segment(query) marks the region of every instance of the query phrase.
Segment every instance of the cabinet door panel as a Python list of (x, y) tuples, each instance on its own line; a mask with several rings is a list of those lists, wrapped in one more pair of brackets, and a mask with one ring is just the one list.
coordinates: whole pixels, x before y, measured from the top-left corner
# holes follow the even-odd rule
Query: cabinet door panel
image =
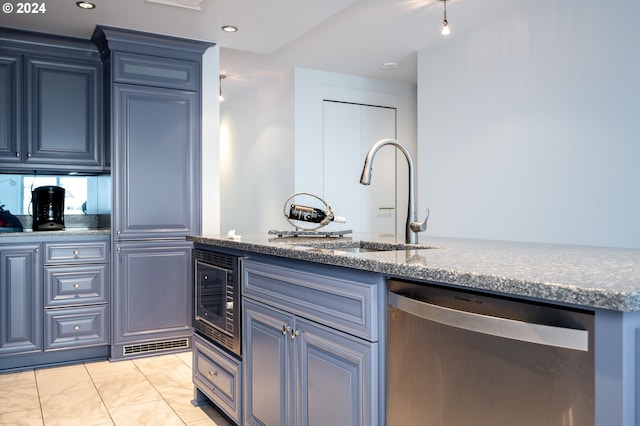
[(297, 387), (301, 392), (297, 401), (297, 425), (377, 425), (377, 409), (374, 405), (378, 392), (375, 366), (377, 366), (377, 343), (370, 343), (341, 332), (324, 327), (312, 322), (296, 318), (296, 331), (300, 334), (296, 337), (298, 382)]
[[(243, 304), (243, 340), (244, 356), (243, 363), (245, 367), (244, 382), (244, 424), (251, 425), (278, 425), (285, 426), (291, 424), (293, 406), (289, 402), (292, 377), (292, 355), (293, 345), (289, 343), (290, 338), (286, 327), (293, 327), (293, 316), (244, 299)], [(282, 332), (284, 326), (286, 334)]]
[(240, 360), (230, 356), (225, 352), (194, 333), (193, 342), (193, 383), (222, 410), (236, 422), (240, 423), (241, 405), (241, 369)]
[(42, 347), (42, 322), (43, 318), (42, 307), (42, 277), (39, 244), (18, 244), (16, 245), (1, 245), (0, 250), (0, 355), (21, 352), (41, 351)]
[(136, 341), (190, 335), (191, 301), (191, 243), (161, 242), (149, 243), (124, 243), (116, 245), (117, 255), (114, 264), (115, 272), (113, 330), (115, 344)]
[(30, 102), (27, 118), (27, 163), (101, 166), (102, 156), (101, 129), (99, 107), (102, 98), (100, 90), (102, 89), (101, 66), (99, 62), (87, 62), (64, 60), (42, 57), (26, 57), (27, 80), (26, 78), (27, 95)]
[(198, 133), (195, 118), (198, 112), (196, 93), (158, 88), (115, 85), (114, 91), (116, 145), (115, 155), (118, 161), (113, 165), (116, 192), (114, 210), (116, 235), (120, 238), (130, 239), (134, 238), (183, 236), (192, 232), (196, 222), (195, 215), (198, 210), (194, 192), (197, 183), (193, 180), (195, 163), (194, 155)]
[(18, 143), (20, 139), (20, 121), (22, 117), (21, 106), (22, 108), (21, 93), (22, 78), (21, 80), (22, 66), (21, 57), (10, 53), (0, 52), (0, 92), (3, 96), (0, 96), (0, 157), (3, 163), (10, 162), (20, 163)]
[(45, 311), (45, 350), (49, 351), (67, 348), (73, 348), (104, 345), (108, 343), (109, 339), (109, 315), (108, 306), (104, 305), (87, 307), (60, 309), (53, 309)]

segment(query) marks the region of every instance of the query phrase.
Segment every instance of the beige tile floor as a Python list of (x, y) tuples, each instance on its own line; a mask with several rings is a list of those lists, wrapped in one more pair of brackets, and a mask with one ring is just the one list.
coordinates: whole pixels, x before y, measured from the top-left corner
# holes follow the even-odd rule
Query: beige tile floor
[(89, 426), (139, 426), (206, 425), (229, 426), (229, 422), (212, 406), (194, 407), (191, 403), (193, 396), (193, 386), (191, 378), (191, 352), (114, 362), (102, 361), (0, 374), (0, 425)]

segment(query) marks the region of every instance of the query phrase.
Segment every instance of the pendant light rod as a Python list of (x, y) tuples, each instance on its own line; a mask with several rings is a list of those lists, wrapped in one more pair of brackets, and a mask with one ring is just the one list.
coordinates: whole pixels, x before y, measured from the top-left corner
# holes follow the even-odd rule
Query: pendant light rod
[(446, 8), (447, 0), (442, 0), (444, 3), (444, 15), (441, 29), (441, 33), (442, 35), (446, 35), (450, 34), (450, 30), (448, 25), (447, 16), (447, 12)]

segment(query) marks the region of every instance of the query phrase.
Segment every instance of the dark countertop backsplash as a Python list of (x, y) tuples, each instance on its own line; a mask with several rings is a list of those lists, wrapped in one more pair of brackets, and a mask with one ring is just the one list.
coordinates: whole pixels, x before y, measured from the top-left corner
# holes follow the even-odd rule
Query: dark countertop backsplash
[[(111, 214), (98, 214), (94, 215), (90, 214), (88, 215), (68, 215), (64, 217), (65, 229), (81, 228), (86, 229), (106, 229), (110, 228)], [(24, 230), (32, 230), (32, 217), (29, 215), (15, 215), (18, 220), (20, 221), (23, 226)]]

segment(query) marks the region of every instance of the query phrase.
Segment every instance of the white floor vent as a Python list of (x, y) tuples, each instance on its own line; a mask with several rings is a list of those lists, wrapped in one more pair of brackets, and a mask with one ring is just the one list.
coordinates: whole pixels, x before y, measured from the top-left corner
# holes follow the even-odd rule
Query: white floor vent
[(146, 353), (158, 352), (177, 349), (186, 348), (189, 346), (188, 339), (183, 339), (172, 340), (162, 341), (140, 344), (132, 345), (127, 345), (123, 347), (123, 355), (128, 356)]

